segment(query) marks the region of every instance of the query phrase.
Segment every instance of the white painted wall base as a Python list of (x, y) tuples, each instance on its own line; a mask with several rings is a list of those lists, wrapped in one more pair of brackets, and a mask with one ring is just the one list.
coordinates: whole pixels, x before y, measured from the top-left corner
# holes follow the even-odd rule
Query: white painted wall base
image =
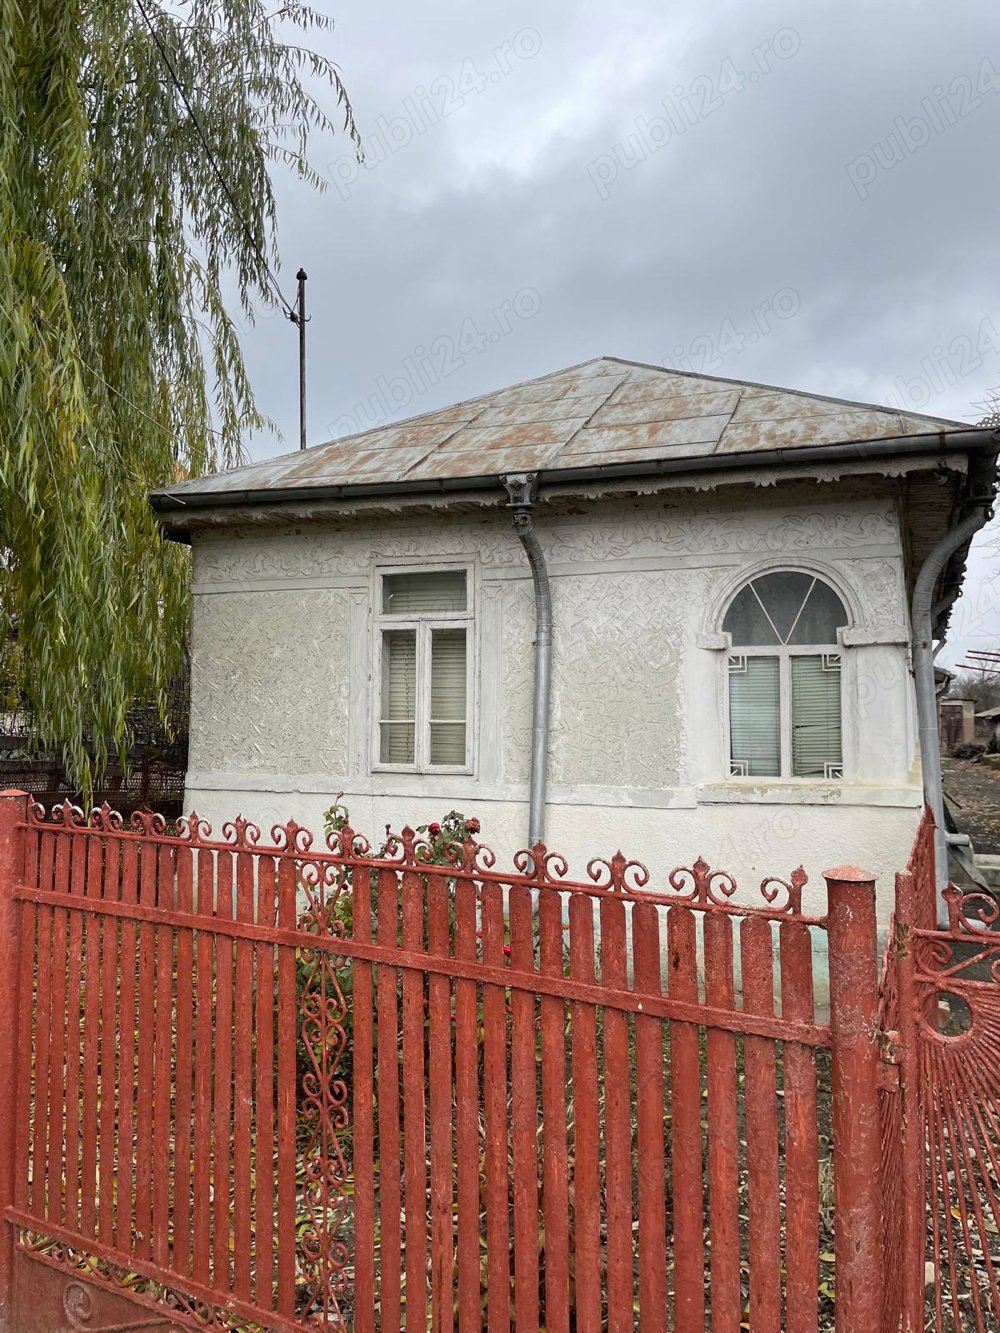
[[(666, 877), (675, 866), (690, 866), (700, 854), (713, 866), (735, 876), (743, 902), (760, 902), (759, 885), (766, 875), (786, 878), (801, 863), (810, 877), (803, 894), (804, 911), (818, 915), (825, 911), (824, 870), (850, 862), (876, 874), (880, 924), (884, 929), (892, 909), (895, 872), (906, 865), (919, 820), (920, 792), (914, 789), (905, 804), (886, 805), (726, 804), (698, 804), (692, 808), (608, 807), (605, 803), (549, 805), (547, 812), (547, 845), (568, 858), (571, 878), (587, 882), (587, 862), (594, 857), (611, 857), (618, 849), (650, 869), (650, 888), (670, 892)], [(527, 843), (527, 802), (373, 794), (369, 791), (347, 791), (343, 797), (354, 828), (378, 845), (389, 823), (394, 830), (438, 820), (454, 806), (482, 822), (481, 840), (495, 850), (500, 868), (511, 866), (513, 853)], [(272, 826), (293, 818), (321, 837), (324, 816), (338, 789), (269, 791), (190, 787), (185, 804), (209, 819), (216, 831), (238, 812), (259, 823), (266, 838)]]

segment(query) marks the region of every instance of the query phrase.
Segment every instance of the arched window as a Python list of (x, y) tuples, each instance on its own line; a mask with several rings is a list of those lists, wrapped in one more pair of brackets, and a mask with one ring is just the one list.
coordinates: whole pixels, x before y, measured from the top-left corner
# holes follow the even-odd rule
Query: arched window
[(841, 717), (841, 653), (837, 632), (849, 622), (842, 600), (827, 583), (807, 572), (785, 570), (761, 574), (742, 587), (730, 604), (722, 624), (731, 644), (728, 656), (729, 759), (731, 775), (830, 779), (843, 777)]

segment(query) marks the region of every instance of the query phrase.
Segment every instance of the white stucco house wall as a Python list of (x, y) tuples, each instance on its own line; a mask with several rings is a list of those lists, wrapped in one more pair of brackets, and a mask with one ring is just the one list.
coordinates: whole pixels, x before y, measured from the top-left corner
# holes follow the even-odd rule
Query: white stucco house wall
[[(810, 876), (804, 903), (822, 908), (822, 869), (849, 861), (879, 873), (881, 916), (888, 916), (894, 871), (906, 863), (923, 800), (911, 669), (909, 599), (921, 564), (937, 542), (991, 490), (997, 447), (991, 432), (911, 414), (604, 358), (454, 406), (281, 458), (177, 485), (152, 497), (165, 533), (193, 547), (192, 716), (187, 802), (216, 824), (240, 811), (265, 827), (292, 817), (321, 831), (323, 812), (341, 790), (355, 828), (377, 838), (386, 824), (425, 823), (456, 807), (475, 817), (501, 859), (527, 844), (537, 615), (535, 584), (501, 478), (529, 475), (530, 517), (551, 585), (553, 644), (543, 837), (583, 878), (588, 859), (621, 850), (649, 865), (653, 885), (700, 855), (754, 890), (764, 874), (786, 875), (801, 862)], [(937, 633), (960, 586), (967, 541), (946, 564), (935, 591)]]

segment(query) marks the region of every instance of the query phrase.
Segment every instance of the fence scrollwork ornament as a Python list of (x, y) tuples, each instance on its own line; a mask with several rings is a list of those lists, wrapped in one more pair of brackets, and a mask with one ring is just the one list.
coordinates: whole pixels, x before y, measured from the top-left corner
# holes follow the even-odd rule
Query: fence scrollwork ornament
[(177, 820), (178, 835), (192, 845), (202, 845), (210, 840), (212, 832), (212, 825), (208, 820), (199, 815), (193, 808), (187, 815), (183, 815)]
[(91, 810), (88, 822), (90, 826), (105, 832), (118, 832), (124, 827), (124, 821), (120, 813), (113, 809), (106, 801), (99, 807), (95, 807)]
[[(96, 1289), (81, 1281), (69, 1280), (64, 1287), (62, 1299), (63, 1313), (71, 1333), (132, 1333), (136, 1331), (156, 1328), (168, 1333), (183, 1333), (170, 1317), (168, 1313), (162, 1315), (151, 1309), (143, 1309), (141, 1314), (125, 1321), (118, 1316), (109, 1320), (101, 1317), (99, 1296), (104, 1287)], [(183, 1303), (179, 1298), (176, 1302), (179, 1313), (194, 1313), (183, 1308)]]
[(587, 875), (598, 888), (607, 890), (614, 894), (628, 895), (638, 892), (650, 882), (650, 872), (644, 863), (626, 858), (619, 849), (610, 859), (594, 858), (587, 864)]
[(978, 933), (994, 929), (1000, 922), (1000, 903), (990, 894), (978, 891), (964, 892), (950, 883), (943, 891), (942, 895), (947, 905), (949, 928), (954, 933)]
[(279, 851), (294, 855), (305, 855), (310, 853), (313, 845), (313, 834), (309, 829), (297, 823), (293, 818), (283, 824), (275, 824), (271, 830), (271, 836), (274, 847)]
[[(340, 1141), (349, 1124), (349, 1089), (338, 1068), (347, 1045), (345, 1023), (347, 1010), (330, 953), (317, 948), (302, 953), (308, 970), (301, 992), (301, 1036), (308, 1064), (302, 1080), (301, 1114), (310, 1131), (303, 1155), (305, 1184), (303, 1195), (309, 1221), (300, 1236), (302, 1268), (311, 1292), (310, 1308), (341, 1328), (340, 1301), (349, 1286), (350, 1253), (340, 1234), (348, 1213), (347, 1169)], [(331, 881), (326, 873), (319, 874), (319, 896), (312, 899), (311, 915), (325, 907), (323, 888)], [(331, 864), (327, 866), (335, 884), (339, 867)]]
[(255, 850), (260, 842), (261, 832), (260, 828), (242, 815), (238, 815), (234, 820), (225, 822), (222, 827), (222, 834), (227, 843), (237, 849)]
[(705, 908), (728, 906), (737, 888), (735, 879), (729, 872), (712, 869), (704, 859), (699, 857), (691, 867), (677, 867), (668, 874), (668, 883), (679, 896), (677, 901)]
[[(778, 911), (793, 915), (802, 915), (802, 890), (808, 881), (808, 877), (803, 867), (799, 866), (791, 875), (788, 881), (778, 877), (767, 877), (761, 882), (760, 891), (764, 900)], [(783, 903), (781, 900), (782, 890), (785, 896)]]

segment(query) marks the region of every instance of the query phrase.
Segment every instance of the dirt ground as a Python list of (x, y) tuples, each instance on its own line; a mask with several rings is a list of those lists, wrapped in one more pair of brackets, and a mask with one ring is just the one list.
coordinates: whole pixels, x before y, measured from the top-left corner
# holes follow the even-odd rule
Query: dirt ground
[(975, 851), (982, 854), (1000, 855), (1000, 770), (986, 764), (950, 758), (942, 758), (944, 794), (958, 829), (971, 837)]

